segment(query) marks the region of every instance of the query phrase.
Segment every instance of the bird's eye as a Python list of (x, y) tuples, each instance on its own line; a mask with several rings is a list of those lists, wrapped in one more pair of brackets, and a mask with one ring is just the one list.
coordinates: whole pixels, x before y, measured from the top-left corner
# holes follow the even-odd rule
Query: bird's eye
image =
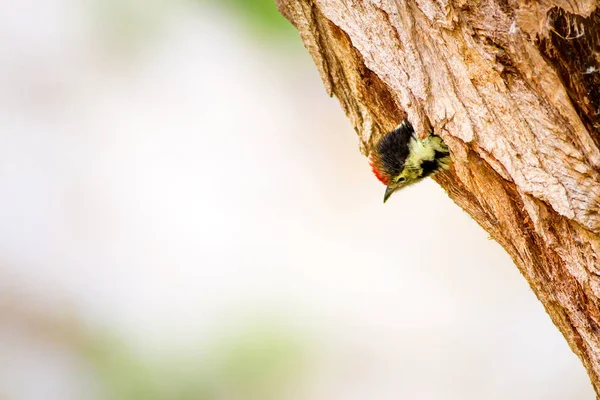
[(400, 177), (398, 180), (398, 182), (405, 182), (406, 180), (406, 178), (404, 177)]

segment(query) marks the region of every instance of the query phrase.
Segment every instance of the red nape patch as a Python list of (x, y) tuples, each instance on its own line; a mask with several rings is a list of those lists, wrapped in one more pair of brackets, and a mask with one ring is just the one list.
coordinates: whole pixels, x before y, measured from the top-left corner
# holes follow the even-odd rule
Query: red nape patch
[(372, 160), (371, 159), (370, 164), (371, 168), (377, 179), (385, 185), (389, 185), (390, 181), (388, 177), (378, 169), (374, 161)]

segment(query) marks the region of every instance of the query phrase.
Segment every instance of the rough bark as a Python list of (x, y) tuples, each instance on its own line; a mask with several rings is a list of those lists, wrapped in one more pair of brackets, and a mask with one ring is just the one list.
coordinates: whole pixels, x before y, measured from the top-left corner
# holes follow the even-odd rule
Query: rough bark
[(586, 367), (596, 392), (600, 396), (600, 14), (597, 1), (452, 0), (277, 0), (280, 11), (293, 23), (316, 64), (328, 93), (337, 97), (360, 137), (361, 151), (367, 156), (376, 140), (407, 116), (422, 135), (431, 126), (449, 144), (454, 162), (452, 170), (435, 178), (450, 196), (506, 249), (558, 328)]

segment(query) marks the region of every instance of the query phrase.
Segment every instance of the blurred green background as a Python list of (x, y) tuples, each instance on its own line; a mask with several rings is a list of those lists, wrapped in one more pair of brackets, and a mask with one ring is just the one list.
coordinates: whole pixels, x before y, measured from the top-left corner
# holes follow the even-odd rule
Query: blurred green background
[(0, 88), (0, 399), (301, 400), (399, 399), (594, 399), (584, 371), (505, 253), (431, 181), (412, 187), (382, 206), (383, 187), (371, 175), (367, 160), (359, 153), (357, 137), (335, 100), (326, 96), (318, 74), (296, 33), (270, 0), (175, 1), (159, 0), (27, 0), (0, 5)]
[(284, 38), (293, 42), (295, 32), (292, 26), (278, 11), (273, 1), (265, 0), (246, 1), (242, 0), (225, 0), (221, 2), (213, 2), (227, 8), (229, 12), (236, 13), (245, 24), (261, 36), (259, 39), (270, 40), (274, 38)]

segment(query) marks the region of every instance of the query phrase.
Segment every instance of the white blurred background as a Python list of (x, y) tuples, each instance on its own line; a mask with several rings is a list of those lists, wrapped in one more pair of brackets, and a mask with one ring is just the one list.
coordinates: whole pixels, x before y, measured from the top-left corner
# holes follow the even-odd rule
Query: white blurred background
[(585, 372), (505, 252), (430, 180), (406, 190), (382, 205), (383, 187), (371, 174), (367, 160), (358, 152), (358, 140), (335, 99), (328, 98), (313, 64), (291, 26), (277, 14), (271, 0), (174, 1), (160, 0), (24, 0), (0, 3), (0, 379), (0, 399), (314, 400), (471, 399), (594, 399)]

